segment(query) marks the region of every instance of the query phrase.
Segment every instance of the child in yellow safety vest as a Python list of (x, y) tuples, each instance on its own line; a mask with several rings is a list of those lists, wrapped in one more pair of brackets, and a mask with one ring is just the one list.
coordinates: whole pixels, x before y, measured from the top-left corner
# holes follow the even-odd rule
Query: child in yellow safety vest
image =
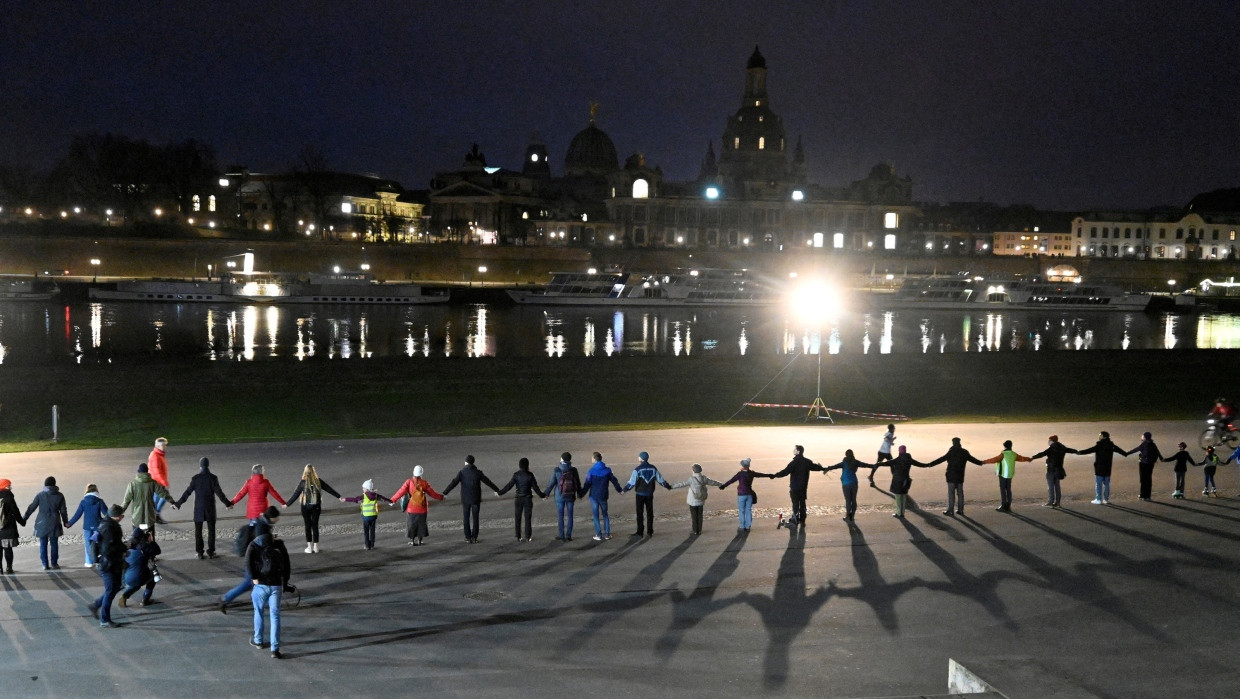
[(374, 481), (369, 479), (363, 483), (363, 494), (356, 497), (341, 497), (342, 502), (360, 503), (363, 528), (364, 548), (368, 550), (374, 549), (377, 518), (381, 501), (393, 504), (390, 499), (376, 491)]

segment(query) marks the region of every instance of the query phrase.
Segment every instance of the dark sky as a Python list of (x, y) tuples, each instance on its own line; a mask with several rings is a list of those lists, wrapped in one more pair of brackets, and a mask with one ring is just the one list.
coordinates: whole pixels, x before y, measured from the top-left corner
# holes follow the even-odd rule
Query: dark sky
[(568, 142), (587, 122), (587, 103), (601, 102), (599, 124), (613, 139), (622, 158), (639, 150), (670, 179), (694, 178), (708, 141), (720, 139), (727, 116), (739, 107), (745, 63), (756, 43), (767, 58), (771, 107), (782, 116), (791, 143), (803, 135), (811, 179), (834, 186), (863, 177), (875, 162), (889, 162), (914, 179), (914, 197), (931, 202), (978, 200), (1064, 209), (1131, 208), (1184, 203), (1196, 192), (1240, 185), (1240, 1), (1151, 1), (869, 0), (514, 2), (273, 2), (13, 2), (0, 17), (0, 162), (50, 166), (74, 134), (99, 130), (162, 143), (194, 137), (214, 145), (221, 165), (243, 162), (256, 171), (288, 168), (305, 145), (322, 151), (334, 169), (379, 174), (422, 189), (435, 171), (455, 169), (475, 140), (491, 164), (517, 168), (532, 132), (542, 135), (558, 175)]

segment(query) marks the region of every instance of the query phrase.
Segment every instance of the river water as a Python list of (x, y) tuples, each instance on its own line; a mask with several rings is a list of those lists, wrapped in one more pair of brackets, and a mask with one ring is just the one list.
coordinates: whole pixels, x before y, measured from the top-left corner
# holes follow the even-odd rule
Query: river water
[(21, 366), (60, 360), (82, 363), (106, 362), (119, 357), (189, 357), (209, 361), (316, 361), (332, 359), (459, 357), (511, 357), (552, 360), (563, 357), (591, 357), (601, 361), (614, 356), (703, 357), (765, 357), (824, 351), (833, 354), (878, 355), (896, 353), (1019, 352), (1207, 348), (1240, 348), (1240, 314), (1191, 315), (1108, 312), (1053, 312), (873, 311), (843, 312), (813, 328), (783, 309), (589, 308), (568, 309), (488, 304), (407, 307), (156, 304), (111, 302), (72, 304), (0, 303), (0, 364)]

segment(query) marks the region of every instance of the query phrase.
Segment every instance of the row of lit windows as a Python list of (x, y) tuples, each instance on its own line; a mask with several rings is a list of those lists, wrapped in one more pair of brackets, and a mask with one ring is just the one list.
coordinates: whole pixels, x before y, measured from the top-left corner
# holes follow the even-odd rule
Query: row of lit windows
[[(1099, 236), (1099, 227), (1093, 226), (1090, 230), (1090, 237), (1099, 237), (1104, 239), (1112, 237), (1117, 239), (1121, 237), (1120, 227), (1101, 227), (1101, 235)], [(1122, 237), (1126, 239), (1132, 238), (1134, 232), (1131, 227), (1125, 227), (1122, 232)], [(1151, 231), (1147, 231), (1137, 227), (1134, 237), (1139, 238), (1150, 235)], [(1185, 235), (1185, 228), (1177, 228), (1175, 232), (1175, 239), (1183, 239)], [(1220, 240), (1220, 229), (1211, 230), (1211, 240)], [(1167, 239), (1167, 228), (1159, 228), (1158, 239)], [(1188, 236), (1197, 237), (1198, 230), (1190, 227), (1187, 231)], [(1236, 231), (1232, 230), (1228, 234), (1227, 240), (1236, 241)], [(1077, 227), (1077, 238), (1083, 237), (1083, 227)], [(1206, 233), (1206, 229), (1200, 230), (1203, 240)]]
[[(760, 151), (765, 149), (765, 136), (758, 136), (757, 147)], [(733, 146), (733, 150), (739, 150), (741, 147), (741, 141), (740, 137), (734, 137)], [(779, 147), (781, 151), (784, 149), (784, 139), (780, 138)]]
[[(193, 195), (192, 200), (192, 209), (195, 213), (201, 211), (201, 199), (199, 195)], [(216, 197), (213, 195), (208, 195), (208, 212), (216, 212)]]

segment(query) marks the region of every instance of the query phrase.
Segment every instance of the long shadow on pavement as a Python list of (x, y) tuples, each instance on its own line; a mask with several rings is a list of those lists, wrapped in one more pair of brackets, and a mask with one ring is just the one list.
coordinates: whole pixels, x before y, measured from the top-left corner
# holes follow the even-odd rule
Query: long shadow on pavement
[(906, 519), (900, 519), (901, 523), (909, 532), (913, 539), (913, 544), (933, 563), (941, 570), (948, 579), (947, 583), (927, 583), (924, 587), (970, 598), (982, 606), (995, 618), (1001, 621), (1006, 629), (1015, 631), (1018, 626), (1008, 613), (1006, 607), (997, 592), (999, 580), (996, 575), (989, 573), (980, 577), (971, 573), (960, 565), (954, 557), (933, 540), (921, 534), (915, 525)]
[(701, 576), (688, 595), (678, 590), (667, 593), (672, 606), (672, 620), (663, 634), (655, 643), (656, 654), (668, 660), (676, 652), (685, 633), (691, 629), (710, 614), (738, 603), (739, 599), (716, 600), (715, 595), (719, 588), (739, 567), (739, 554), (747, 542), (747, 534), (739, 530), (716, 559)]

